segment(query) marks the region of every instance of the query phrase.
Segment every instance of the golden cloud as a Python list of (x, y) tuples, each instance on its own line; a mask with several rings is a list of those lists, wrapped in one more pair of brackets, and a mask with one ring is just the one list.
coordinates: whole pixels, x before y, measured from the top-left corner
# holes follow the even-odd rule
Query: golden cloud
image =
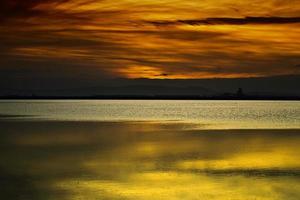
[[(281, 2), (274, 0), (261, 1), (211, 0), (200, 1), (174, 0), (153, 1), (147, 0), (138, 1), (134, 0), (111, 1), (105, 0), (49, 0), (45, 1), (37, 0), (24, 1), (18, 0), (10, 1), (6, 0), (1, 2), (0, 30), (0, 37), (3, 42), (0, 46), (2, 52), (1, 59), (5, 60), (13, 56), (15, 60), (27, 58), (41, 60), (46, 63), (59, 63), (62, 59), (68, 61), (79, 60), (84, 71), (85, 65), (97, 67), (104, 72), (109, 72), (111, 76), (133, 78), (190, 78), (267, 76), (300, 73), (298, 66), (300, 62), (300, 19), (298, 13), (300, 13), (300, 4), (295, 0)], [(12, 60), (8, 62), (7, 68), (15, 66)]]

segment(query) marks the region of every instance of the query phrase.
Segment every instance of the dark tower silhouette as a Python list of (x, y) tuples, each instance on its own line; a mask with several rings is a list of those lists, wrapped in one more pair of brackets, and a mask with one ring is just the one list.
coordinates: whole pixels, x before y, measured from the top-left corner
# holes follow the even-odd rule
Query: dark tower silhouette
[(242, 88), (238, 88), (236, 95), (236, 96), (240, 98), (244, 97), (244, 93)]

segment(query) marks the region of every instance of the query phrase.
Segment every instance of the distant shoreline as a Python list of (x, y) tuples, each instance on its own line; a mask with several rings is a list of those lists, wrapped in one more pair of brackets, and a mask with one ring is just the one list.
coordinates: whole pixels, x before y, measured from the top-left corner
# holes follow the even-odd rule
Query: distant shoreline
[(151, 95), (147, 96), (141, 95), (106, 95), (100, 96), (96, 95), (98, 96), (2, 96), (1, 95), (0, 100), (281, 100), (298, 101), (300, 100), (300, 96), (222, 96), (224, 95), (216, 96), (171, 96), (155, 95), (151, 96)]

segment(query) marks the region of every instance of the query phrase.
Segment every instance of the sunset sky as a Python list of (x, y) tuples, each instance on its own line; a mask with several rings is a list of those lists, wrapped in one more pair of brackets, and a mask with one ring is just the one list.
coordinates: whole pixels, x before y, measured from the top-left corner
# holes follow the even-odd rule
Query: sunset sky
[(147, 0), (121, 0), (117, 1), (107, 0), (0, 0), (0, 66), (1, 78), (13, 79), (22, 78), (33, 79), (46, 77), (66, 79), (71, 77), (75, 80), (111, 78), (187, 79), (206, 78), (257, 77), (280, 75), (300, 74), (300, 0), (294, 0)]

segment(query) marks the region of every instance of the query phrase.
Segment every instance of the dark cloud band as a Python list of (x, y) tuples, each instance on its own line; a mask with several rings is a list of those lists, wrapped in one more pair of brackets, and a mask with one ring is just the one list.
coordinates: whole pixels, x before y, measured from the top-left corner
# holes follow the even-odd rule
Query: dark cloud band
[(147, 21), (148, 23), (159, 26), (174, 25), (182, 24), (193, 25), (237, 25), (258, 24), (285, 24), (296, 23), (300, 23), (300, 17), (246, 17), (244, 18), (208, 18), (204, 19), (186, 20), (166, 21)]
[(1, 0), (0, 3), (0, 20), (4, 20), (8, 18), (21, 17), (38, 16), (44, 13), (35, 9), (34, 8), (39, 5), (41, 4), (50, 3), (64, 3), (69, 1), (71, 0)]

